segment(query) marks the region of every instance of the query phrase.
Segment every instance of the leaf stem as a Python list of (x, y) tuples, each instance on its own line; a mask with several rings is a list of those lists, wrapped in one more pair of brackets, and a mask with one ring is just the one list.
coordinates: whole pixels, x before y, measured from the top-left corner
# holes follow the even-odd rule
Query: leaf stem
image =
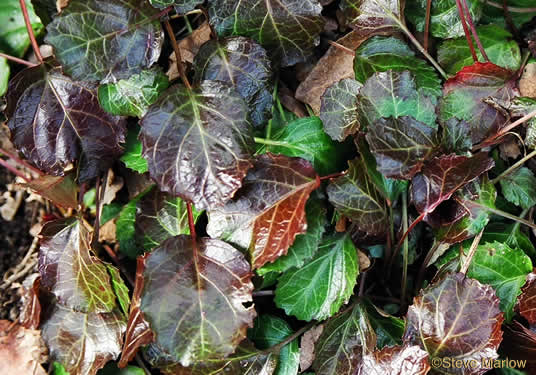
[(32, 47), (37, 58), (42, 65), (43, 62), (43, 58), (36, 40), (34, 33), (29, 16), (29, 14), (26, 5), (25, 0), (19, 0), (20, 5), (23, 15), (25, 22), (26, 27), (32, 46)]
[(0, 165), (4, 167), (17, 176), (21, 177), (22, 178), (27, 182), (29, 183), (32, 181), (20, 171), (16, 168), (11, 165), (5, 160), (0, 158)]
[(355, 56), (355, 51), (349, 48), (334, 41), (329, 40), (328, 43), (334, 47), (341, 50), (342, 51), (347, 54), (353, 56)]
[(191, 237), (194, 242), (196, 248), (197, 246), (197, 236), (195, 228), (195, 224), (193, 214), (192, 203), (188, 201), (187, 205), (188, 221), (190, 233)]
[(180, 78), (188, 90), (191, 90), (192, 88), (184, 70), (184, 67), (182, 63), (182, 59), (180, 51), (171, 25), (168, 20), (164, 20), (164, 24), (167, 32), (171, 40), (171, 42), (175, 55), (176, 59), (176, 63)]
[(342, 171), (344, 172), (339, 172), (319, 177), (320, 181), (322, 181), (334, 178), (340, 177), (346, 175), (347, 171)]
[(19, 158), (15, 155), (7, 151), (2, 148), (0, 148), (0, 154), (2, 154), (8, 157), (21, 166), (22, 166), (36, 173), (38, 175), (43, 177), (44, 173), (23, 160)]
[(478, 58), (475, 50), (471, 36), (465, 17), (463, 7), (461, 1), (462, 0), (456, 0), (456, 4), (458, 11), (459, 16), (461, 21), (465, 36), (474, 62), (478, 62)]
[(264, 290), (259, 291), (255, 291), (252, 293), (253, 297), (271, 296), (275, 295), (275, 292), (272, 290)]
[(499, 175), (489, 182), (493, 184), (495, 184), (503, 178), (513, 172), (518, 168), (522, 166), (525, 162), (535, 156), (536, 156), (536, 150), (535, 150), (528, 154), (517, 162), (504, 171)]
[(291, 335), (289, 336), (279, 343), (263, 351), (265, 353), (267, 353), (278, 354), (282, 348), (294, 340), (313, 327), (318, 323), (316, 321), (312, 321)]
[(431, 5), (432, 1), (431, 0), (427, 0), (426, 9), (425, 21), (424, 36), (424, 46), (423, 46), (426, 51), (428, 51), (429, 35), (429, 31), (431, 16)]
[[(529, 7), (525, 8), (523, 7), (507, 6), (507, 10), (510, 12), (517, 13), (529, 13), (536, 12), (536, 7)], [(500, 4), (492, 1), (487, 0), (483, 0), (484, 4), (497, 8), (502, 9), (504, 9), (503, 5)]]
[(287, 147), (291, 146), (286, 142), (282, 141), (276, 141), (269, 139), (254, 137), (254, 139), (255, 143), (256, 143), (273, 146), (280, 146)]
[(479, 144), (473, 147), (472, 151), (475, 151), (493, 144), (496, 139), (501, 137), (507, 133), (512, 129), (536, 116), (536, 109), (521, 118), (499, 130), (496, 134), (491, 136), (483, 141)]
[(6, 58), (8, 60), (21, 64), (25, 65), (29, 67), (34, 67), (38, 65), (22, 59), (9, 55), (2, 53), (0, 53), (0, 57)]
[[(405, 236), (403, 243), (403, 262), (401, 292), (401, 310), (404, 311), (406, 306), (406, 291), (407, 283), (408, 261), (408, 253), (409, 251), (408, 236)], [(407, 201), (407, 194), (402, 194), (402, 222), (404, 234), (408, 229), (408, 224)]]
[(460, 274), (461, 273), (465, 275), (473, 258), (484, 231), (484, 229), (482, 229), (474, 238), (470, 248), (469, 253), (467, 257), (464, 261), (463, 265), (460, 270)]
[(467, 17), (467, 21), (472, 33), (476, 43), (481, 53), (483, 58), (488, 62), (490, 62), (490, 60), (486, 53), (484, 48), (478, 36), (475, 25), (474, 25), (471, 14), (469, 8), (467, 4), (467, 0), (462, 0), (462, 4)]
[(419, 270), (417, 281), (415, 285), (415, 293), (417, 294), (420, 289), (421, 286), (424, 279), (424, 275), (429, 262), (433, 257), (435, 253), (440, 246), (441, 243), (438, 241), (434, 241), (432, 247), (428, 252)]
[(98, 242), (100, 227), (100, 213), (101, 209), (100, 205), (102, 198), (103, 187), (106, 184), (102, 184), (101, 177), (102, 176), (98, 176), (96, 180), (96, 193), (95, 202), (96, 210), (94, 226), (94, 235), (92, 241), (92, 246), (95, 247)]
[(493, 214), (518, 222), (527, 226), (533, 229), (536, 229), (536, 224), (533, 223), (527, 220), (511, 214), (507, 212), (498, 209), (492, 208), (482, 204), (472, 201), (471, 204), (472, 205), (483, 210), (486, 210)]

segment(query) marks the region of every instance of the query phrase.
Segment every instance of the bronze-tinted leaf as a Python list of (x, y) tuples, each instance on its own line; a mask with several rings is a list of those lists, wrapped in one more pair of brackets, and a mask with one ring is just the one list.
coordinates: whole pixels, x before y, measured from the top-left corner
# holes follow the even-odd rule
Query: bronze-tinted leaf
[(467, 366), (461, 370), (448, 366), (448, 362), (441, 362), (439, 366), (435, 366), (437, 371), (442, 373), (463, 374), (483, 374), (488, 370), (482, 367), (483, 361), (498, 358), (497, 349), (502, 339), (501, 325), (504, 317), (499, 308), (499, 300), (491, 286), (483, 284), (460, 273), (449, 274), (422, 290), (408, 310), (406, 328), (404, 339), (406, 343), (418, 345), (429, 353), (432, 361), (436, 358), (454, 358), (464, 360), (474, 360), (475, 367)]
[(430, 162), (425, 165), (421, 172), (413, 178), (411, 186), (411, 195), (413, 203), (418, 211), (423, 215), (426, 220), (427, 215), (434, 211), (442, 202), (450, 198), (454, 192), (461, 188), (494, 166), (494, 160), (488, 157), (486, 153), (482, 152), (470, 157), (464, 156), (460, 156), (453, 154), (433, 158)]
[(247, 119), (247, 108), (242, 98), (227, 85), (214, 81), (204, 81), (199, 87), (192, 90), (176, 85), (171, 87), (159, 97), (158, 101), (151, 106), (141, 121), (141, 131), (140, 136), (143, 146), (143, 156), (148, 162), (150, 176), (158, 183), (161, 190), (193, 202), (198, 209), (206, 209), (221, 206), (232, 197), (241, 185), (243, 178), (252, 164), (250, 151), (253, 147), (252, 129)]
[(145, 284), (141, 298), (141, 309), (155, 334), (157, 344), (175, 361), (184, 366), (189, 366), (197, 362), (213, 359), (219, 359), (232, 353), (246, 334), (247, 327), (252, 326), (255, 309), (243, 306), (252, 300), (252, 289), (250, 266), (240, 252), (221, 240), (203, 238), (194, 244), (190, 236), (182, 235), (166, 240), (148, 256), (144, 274)]
[(53, 46), (55, 54), (66, 72), (76, 80), (87, 81), (92, 81), (124, 79), (149, 67), (159, 58), (163, 42), (163, 32), (159, 21), (156, 17), (159, 12), (143, 0), (70, 0), (67, 6), (47, 27), (47, 34), (45, 41)]
[(117, 358), (121, 352), (122, 338), (126, 326), (124, 318), (121, 312), (117, 310), (107, 313), (84, 313), (74, 311), (59, 304), (55, 304), (42, 326), (42, 335), (50, 350), (50, 355), (52, 360), (60, 362), (70, 374), (85, 375), (93, 375), (109, 361)]
[(56, 204), (66, 208), (77, 208), (78, 202), (77, 198), (78, 188), (71, 175), (63, 176), (55, 176), (43, 175), (26, 183), (21, 185), (29, 188), (35, 191), (40, 195)]
[(116, 306), (116, 299), (106, 265), (91, 254), (91, 233), (84, 223), (76, 219), (70, 218), (47, 222), (40, 233), (42, 240), (39, 256), (39, 271), (42, 278), (41, 282), (42, 286), (49, 289), (58, 298), (59, 302), (71, 309), (83, 312), (111, 312)]
[(396, 118), (391, 117), (379, 119), (369, 126), (366, 138), (371, 152), (375, 157), (378, 171), (388, 178), (407, 179), (411, 179), (415, 174), (421, 170), (422, 166), (435, 150), (438, 143), (436, 129), (416, 120), (410, 116), (403, 116)]
[(412, 345), (407, 344), (400, 346), (386, 347), (380, 350), (375, 351), (368, 355), (364, 356), (356, 375), (424, 375), (428, 373), (430, 369), (428, 357), (428, 353), (417, 345)]
[(512, 323), (504, 326), (504, 339), (501, 348), (505, 355), (510, 359), (526, 361), (526, 366), (519, 366), (520, 369), (524, 370), (528, 374), (533, 374), (536, 370), (536, 334), (531, 329), (527, 328), (519, 322), (515, 320)]
[(523, 287), (521, 296), (519, 298), (517, 308), (521, 316), (525, 318), (531, 326), (536, 326), (536, 273), (533, 272), (527, 275), (527, 279), (526, 283)]
[(253, 268), (258, 268), (268, 262), (272, 262), (280, 256), (285, 254), (294, 241), (296, 235), (304, 233), (306, 229), (305, 205), (310, 193), (319, 186), (319, 178), (309, 162), (299, 158), (292, 158), (282, 155), (273, 155), (269, 153), (258, 156), (254, 167), (248, 174), (244, 181), (243, 187), (233, 199), (222, 208), (208, 213), (210, 220), (206, 231), (213, 237), (220, 237), (250, 251)]
[(402, 12), (401, 5), (399, 0), (342, 0), (340, 6), (345, 15), (347, 24), (361, 34), (368, 35), (382, 31), (386, 31), (397, 28), (397, 24), (394, 20), (402, 16)]
[(489, 135), (493, 134), (506, 123), (506, 118), (503, 113), (487, 103), (483, 100), (491, 97), (505, 102), (514, 97), (515, 73), (491, 63), (478, 63), (465, 67), (457, 73), (455, 77), (449, 79), (444, 85), (442, 98), (439, 107), (439, 120), (443, 123), (454, 117), (460, 120), (464, 120), (469, 123), (472, 142), (477, 143)]
[(385, 232), (388, 227), (387, 214), (385, 202), (381, 195), (377, 190), (367, 174), (367, 169), (361, 159), (355, 159), (348, 162), (349, 168), (346, 174), (332, 181), (327, 188), (327, 192), (329, 200), (340, 213), (351, 219), (360, 231), (366, 232), (371, 235), (379, 235)]
[(19, 318), (19, 323), (25, 328), (32, 329), (36, 329), (39, 327), (41, 315), (41, 304), (39, 298), (39, 291), (41, 280), (39, 274), (32, 274), (24, 280), (22, 285), (21, 302), (22, 305)]
[(79, 180), (86, 180), (95, 177), (98, 173), (107, 169), (122, 152), (120, 145), (125, 140), (126, 124), (124, 119), (108, 114), (100, 107), (96, 92), (96, 85), (74, 81), (62, 74), (60, 68), (47, 64), (25, 69), (12, 79), (10, 83), (6, 113), (13, 143), (22, 153), (40, 169), (54, 175), (63, 175), (65, 168), (82, 156)]

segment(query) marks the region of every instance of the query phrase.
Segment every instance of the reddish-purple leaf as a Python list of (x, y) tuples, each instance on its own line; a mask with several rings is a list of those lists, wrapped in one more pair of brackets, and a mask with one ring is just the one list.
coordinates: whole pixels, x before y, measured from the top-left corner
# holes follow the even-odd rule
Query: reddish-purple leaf
[(498, 358), (497, 349), (502, 339), (501, 325), (503, 321), (503, 315), (499, 308), (499, 300), (491, 286), (480, 283), (476, 280), (468, 278), (463, 273), (449, 274), (422, 290), (408, 310), (406, 328), (404, 339), (406, 343), (420, 346), (429, 353), (433, 364), (435, 358), (453, 358), (470, 361), (474, 359), (475, 367), (465, 367), (463, 372), (459, 372), (442, 362), (435, 366), (437, 371), (442, 373), (483, 374), (488, 370), (482, 367), (483, 359), (488, 360)]
[(460, 156), (453, 154), (433, 158), (430, 162), (425, 165), (420, 173), (413, 178), (411, 186), (411, 197), (414, 205), (424, 218), (438, 207), (440, 203), (450, 198), (452, 194), (494, 166), (494, 161), (483, 152), (477, 154), (472, 157)]
[(248, 120), (248, 111), (244, 101), (231, 87), (223, 83), (214, 81), (204, 81), (200, 86), (191, 90), (183, 86), (176, 85), (171, 87), (161, 95), (157, 102), (150, 106), (142, 120), (140, 138), (143, 145), (143, 157), (148, 160), (149, 173), (163, 191), (193, 202), (197, 209), (212, 209), (224, 205), (241, 186), (242, 180), (251, 166), (251, 150), (253, 146), (252, 128)]
[(125, 142), (126, 123), (123, 118), (106, 113), (99, 105), (96, 91), (97, 85), (84, 82), (76, 82), (61, 73), (61, 68), (48, 64), (43, 64), (38, 66), (25, 69), (10, 81), (6, 113), (13, 143), (22, 153), (40, 169), (54, 175), (63, 175), (66, 167), (81, 157), (81, 167), (79, 179), (83, 181), (93, 178), (100, 172), (108, 169), (115, 159), (123, 153), (119, 143)]
[(122, 339), (126, 324), (122, 313), (117, 309), (109, 313), (84, 313), (74, 311), (59, 304), (55, 304), (42, 326), (42, 335), (49, 348), (51, 359), (60, 362), (70, 374), (83, 375), (93, 375), (109, 361), (118, 358), (121, 351)]
[(517, 308), (521, 316), (525, 318), (531, 326), (536, 326), (536, 274), (533, 270), (533, 272), (527, 275), (527, 280), (525, 284), (522, 289), (522, 293), (519, 298)]
[(36, 193), (58, 205), (65, 208), (71, 208), (76, 209), (78, 205), (77, 192), (78, 194), (78, 188), (72, 177), (70, 174), (66, 176), (54, 176), (44, 175), (32, 180), (28, 183), (20, 184), (23, 186), (34, 190)]
[(222, 208), (209, 213), (210, 220), (206, 231), (213, 237), (222, 238), (250, 251), (252, 267), (257, 269), (268, 262), (272, 262), (282, 255), (286, 254), (288, 249), (297, 235), (306, 232), (305, 205), (310, 193), (319, 186), (320, 180), (310, 163), (302, 159), (267, 153), (259, 156), (256, 161), (254, 167), (246, 177), (242, 188), (235, 197)]
[(41, 285), (48, 289), (56, 296), (60, 303), (75, 311), (88, 312), (111, 312), (116, 306), (116, 299), (106, 265), (91, 254), (91, 233), (83, 222), (72, 218), (67, 218), (49, 222), (45, 224), (40, 233), (42, 240), (39, 256), (39, 271), (41, 275)]
[(378, 119), (368, 127), (368, 131), (366, 137), (371, 152), (375, 157), (377, 165), (377, 170), (386, 177), (401, 179), (411, 179), (415, 174), (421, 170), (424, 162), (428, 159), (435, 150), (438, 144), (437, 133), (437, 129), (419, 121), (410, 116), (402, 116), (397, 118), (391, 117)]
[(484, 100), (490, 97), (502, 101), (507, 101), (515, 95), (515, 72), (500, 67), (491, 63), (483, 63), (477, 62), (470, 66), (467, 66), (460, 70), (455, 77), (449, 79), (445, 84), (443, 90), (444, 95), (440, 102), (440, 109), (439, 119), (444, 124), (450, 119), (454, 117), (460, 120), (464, 120), (469, 123), (472, 142), (477, 143), (489, 135), (494, 133), (506, 123), (507, 119), (503, 113), (487, 103)]
[(193, 243), (191, 236), (181, 235), (166, 240), (148, 256), (144, 273), (144, 287), (141, 298), (141, 309), (155, 334), (157, 344), (175, 361), (184, 366), (189, 366), (197, 362), (213, 359), (220, 359), (232, 353), (246, 334), (247, 327), (252, 327), (255, 309), (243, 305), (252, 302), (252, 288), (250, 267), (242, 253), (220, 240), (203, 238)]
[(428, 357), (428, 353), (417, 345), (412, 346), (406, 343), (402, 346), (384, 347), (383, 349), (364, 356), (356, 375), (424, 375), (428, 373), (430, 369)]
[(518, 360), (522, 360), (526, 361), (526, 366), (519, 366), (519, 370), (523, 370), (528, 374), (534, 374), (536, 371), (536, 334), (530, 329), (526, 327), (515, 319), (512, 323), (504, 326), (504, 338), (501, 349), (508, 359)]
[(20, 324), (25, 328), (32, 329), (36, 329), (39, 327), (41, 315), (41, 304), (39, 300), (39, 294), (40, 282), (41, 280), (38, 274), (34, 274), (23, 281), (21, 300), (22, 305), (19, 320)]

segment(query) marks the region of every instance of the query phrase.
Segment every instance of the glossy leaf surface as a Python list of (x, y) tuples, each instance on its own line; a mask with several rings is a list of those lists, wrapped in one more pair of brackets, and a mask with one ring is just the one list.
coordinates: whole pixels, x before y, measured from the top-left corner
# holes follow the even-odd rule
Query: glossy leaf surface
[(173, 6), (176, 12), (180, 14), (186, 13), (193, 10), (196, 6), (203, 3), (203, 0), (150, 0), (151, 5), (159, 9), (164, 9), (169, 6)]
[(124, 148), (124, 152), (120, 159), (125, 165), (127, 167), (139, 173), (144, 173), (148, 171), (148, 164), (146, 159), (142, 155), (142, 144), (138, 139), (138, 135), (140, 130), (140, 126), (130, 127), (127, 134), (126, 141)]
[(531, 326), (534, 326), (536, 323), (536, 275), (533, 271), (527, 275), (526, 282), (522, 289), (522, 293), (518, 301), (518, 309), (521, 316), (526, 319)]
[(397, 24), (393, 18), (402, 16), (401, 3), (397, 0), (342, 0), (340, 4), (340, 8), (343, 12), (346, 18), (346, 23), (360, 34), (367, 35), (381, 31), (385, 31), (397, 28)]
[(167, 192), (194, 203), (199, 210), (221, 206), (231, 198), (238, 189), (248, 169), (252, 166), (250, 153), (253, 143), (250, 124), (247, 119), (247, 108), (242, 98), (229, 87), (216, 81), (204, 81), (199, 87), (191, 91), (183, 86), (173, 85), (151, 106), (141, 121), (141, 132), (140, 137), (143, 147), (143, 156), (148, 162), (150, 175), (157, 183), (162, 191)]

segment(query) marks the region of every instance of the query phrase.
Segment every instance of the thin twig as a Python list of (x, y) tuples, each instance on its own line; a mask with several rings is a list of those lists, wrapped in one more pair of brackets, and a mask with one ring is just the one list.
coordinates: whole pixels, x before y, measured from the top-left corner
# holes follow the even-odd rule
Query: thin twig
[(192, 88), (184, 70), (184, 67), (182, 63), (182, 59), (179, 46), (178, 45), (171, 25), (167, 19), (164, 23), (167, 32), (171, 40), (171, 42), (175, 55), (176, 59), (176, 63), (179, 74), (183, 83), (189, 91)]
[(473, 58), (474, 62), (478, 62), (478, 58), (476, 53), (468, 26), (465, 17), (463, 7), (461, 1), (462, 0), (456, 0), (456, 4), (458, 9), (459, 16), (461, 21), (464, 32), (471, 54)]
[(316, 321), (312, 321), (297, 331), (293, 334), (289, 336), (281, 342), (280, 343), (275, 345), (264, 351), (266, 353), (278, 354), (282, 348), (294, 340), (313, 327), (318, 323)]
[(43, 177), (44, 173), (23, 160), (19, 158), (15, 155), (1, 148), (0, 149), (0, 153), (3, 154), (22, 166), (36, 173), (38, 175)]
[(496, 134), (491, 136), (483, 141), (479, 144), (473, 147), (472, 152), (480, 149), (491, 145), (499, 138), (503, 136), (511, 130), (519, 125), (524, 123), (534, 117), (536, 117), (536, 110), (535, 110), (520, 118), (514, 122), (506, 126), (499, 130)]
[(425, 21), (424, 38), (424, 46), (423, 46), (426, 51), (428, 51), (429, 35), (429, 31), (431, 16), (431, 5), (432, 1), (431, 0), (427, 0), (426, 9)]
[(274, 294), (276, 293), (272, 290), (265, 290), (263, 291), (255, 291), (252, 293), (253, 297), (270, 296), (276, 295)]
[(362, 273), (359, 282), (359, 287), (358, 296), (361, 297), (364, 295), (366, 280), (368, 272), (366, 271)]
[(424, 279), (424, 275), (428, 264), (441, 244), (439, 241), (435, 241), (431, 248), (428, 252), (419, 270), (417, 281), (415, 285), (415, 293), (418, 293)]
[(469, 253), (466, 259), (465, 260), (463, 265), (460, 270), (460, 273), (466, 274), (473, 257), (476, 252), (476, 250), (483, 234), (484, 229), (482, 229), (474, 238), (470, 248)]
[(148, 370), (140, 356), (138, 352), (135, 357), (135, 360), (138, 365), (142, 368), (146, 375), (151, 375), (151, 372)]
[(9, 55), (2, 53), (0, 53), (0, 57), (6, 58), (8, 60), (31, 67), (34, 67), (38, 65), (22, 59)]
[[(536, 12), (536, 7), (527, 7), (525, 8), (523, 7), (507, 6), (507, 10), (510, 12), (517, 13), (531, 13)], [(484, 3), (490, 6), (501, 9), (504, 9), (503, 5), (492, 1), (484, 1)]]
[(97, 176), (96, 183), (96, 201), (95, 199), (96, 211), (94, 225), (94, 233), (92, 243), (93, 247), (94, 246), (98, 243), (100, 227), (100, 211), (101, 193), (102, 187), (106, 184), (103, 184), (101, 180), (101, 176)]
[[(401, 293), (401, 303), (402, 301), (401, 310), (405, 312), (406, 304), (406, 294), (407, 280), (409, 248), (408, 240), (408, 236), (405, 236), (403, 244), (403, 261)], [(407, 194), (402, 194), (402, 222), (404, 234), (408, 229), (407, 199)]]
[(21, 177), (22, 178), (27, 182), (29, 183), (32, 181), (20, 171), (16, 168), (14, 167), (5, 160), (0, 158), (0, 165), (4, 167), (17, 176)]
[(334, 47), (340, 50), (349, 55), (354, 56), (355, 56), (355, 51), (349, 48), (334, 41), (329, 40), (328, 43), (332, 45)]
[(475, 25), (474, 25), (471, 14), (469, 8), (467, 4), (467, 0), (462, 0), (462, 4), (467, 17), (467, 21), (468, 23), (476, 43), (481, 53), (483, 58), (488, 62), (490, 61), (489, 57), (488, 57), (482, 44), (478, 36)]
[(528, 154), (517, 162), (504, 171), (499, 175), (489, 182), (493, 184), (495, 184), (501, 180), (501, 179), (510, 174), (520, 167), (528, 160), (535, 156), (536, 156), (536, 150), (535, 150)]
[(339, 172), (322, 176), (319, 178), (321, 181), (325, 181), (326, 180), (343, 176), (347, 174), (347, 171), (342, 171), (344, 172)]
[(20, 5), (24, 18), (26, 26), (27, 31), (35, 54), (38, 60), (42, 65), (43, 62), (43, 58), (36, 40), (34, 33), (29, 16), (29, 14), (26, 5), (25, 0), (19, 0)]

